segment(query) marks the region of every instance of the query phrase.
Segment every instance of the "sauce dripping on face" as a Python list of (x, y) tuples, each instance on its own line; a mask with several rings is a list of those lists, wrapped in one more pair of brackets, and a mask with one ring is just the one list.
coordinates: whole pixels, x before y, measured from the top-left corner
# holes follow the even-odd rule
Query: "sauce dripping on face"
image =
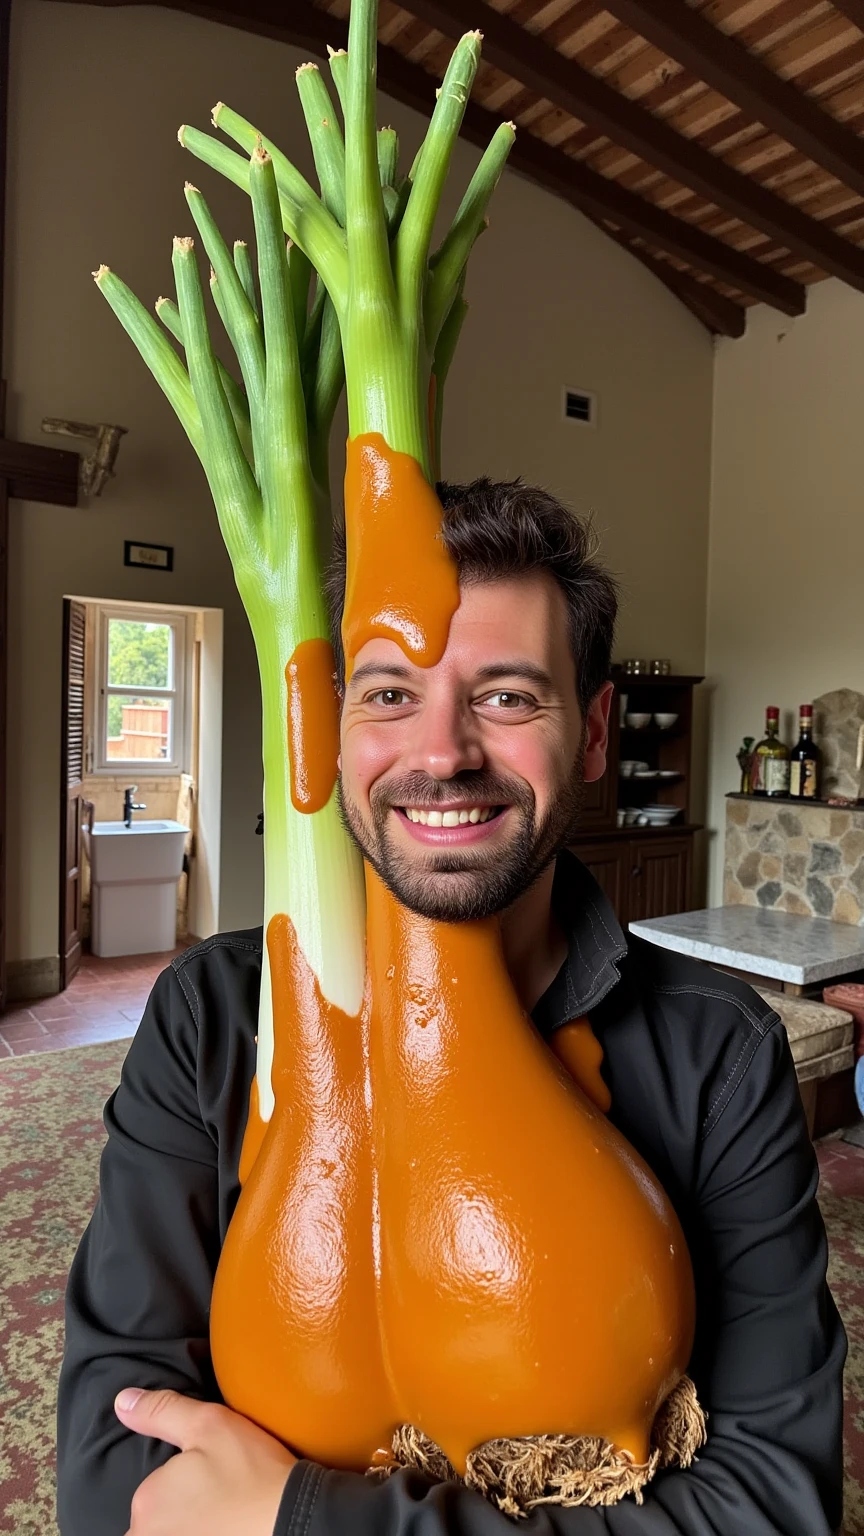
[(444, 654), (451, 618), (459, 603), (458, 571), (441, 538), (442, 505), (413, 456), (392, 451), (381, 434), (371, 433), (348, 439), (345, 496), (348, 565), (342, 632), (348, 680), (355, 658), (364, 644), (375, 637), (394, 640), (414, 663), (424, 666), (435, 665)]

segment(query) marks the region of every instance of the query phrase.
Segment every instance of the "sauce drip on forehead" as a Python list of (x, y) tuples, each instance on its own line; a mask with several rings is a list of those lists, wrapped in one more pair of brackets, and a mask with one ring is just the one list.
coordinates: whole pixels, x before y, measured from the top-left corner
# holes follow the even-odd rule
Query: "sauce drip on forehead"
[(348, 680), (361, 647), (374, 637), (394, 640), (410, 660), (421, 666), (434, 666), (444, 654), (451, 619), (459, 603), (458, 571), (441, 538), (442, 505), (413, 456), (392, 451), (381, 434), (369, 433), (348, 440), (345, 485), (346, 531), (348, 566), (342, 633)]

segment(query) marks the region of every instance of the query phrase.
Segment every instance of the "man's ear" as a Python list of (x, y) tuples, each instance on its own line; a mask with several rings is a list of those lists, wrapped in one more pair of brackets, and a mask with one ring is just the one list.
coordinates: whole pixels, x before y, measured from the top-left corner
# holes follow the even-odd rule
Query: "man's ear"
[(585, 746), (584, 779), (586, 783), (600, 779), (605, 771), (608, 740), (608, 727), (611, 704), (614, 694), (614, 684), (608, 681), (595, 695), (590, 704), (585, 719)]

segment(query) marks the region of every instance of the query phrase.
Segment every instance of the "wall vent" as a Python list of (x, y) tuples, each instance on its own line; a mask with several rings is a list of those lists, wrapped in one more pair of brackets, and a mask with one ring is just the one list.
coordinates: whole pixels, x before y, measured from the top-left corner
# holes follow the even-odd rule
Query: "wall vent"
[(597, 396), (590, 391), (565, 389), (564, 394), (564, 415), (566, 419), (592, 426), (596, 425), (597, 405)]

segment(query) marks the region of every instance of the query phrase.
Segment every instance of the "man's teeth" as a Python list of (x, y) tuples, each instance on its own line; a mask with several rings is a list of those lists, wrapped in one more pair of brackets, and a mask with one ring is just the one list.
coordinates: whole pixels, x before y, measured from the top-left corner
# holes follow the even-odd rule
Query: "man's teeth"
[(408, 807), (404, 808), (406, 816), (413, 822), (431, 826), (454, 827), (458, 825), (474, 824), (488, 820), (494, 813), (496, 808), (487, 806), (467, 808), (458, 811), (450, 810), (443, 812), (436, 810), (424, 810)]

